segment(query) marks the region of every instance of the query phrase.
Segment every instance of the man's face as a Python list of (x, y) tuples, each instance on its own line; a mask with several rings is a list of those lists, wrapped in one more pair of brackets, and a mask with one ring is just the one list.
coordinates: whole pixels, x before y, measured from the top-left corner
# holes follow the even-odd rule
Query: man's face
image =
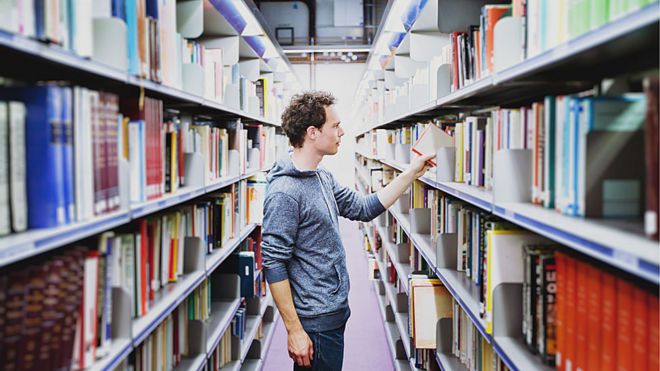
[(318, 152), (324, 155), (335, 155), (338, 151), (342, 136), (344, 135), (344, 131), (341, 127), (339, 118), (333, 106), (325, 106), (326, 120), (324, 124), (320, 130), (315, 128), (309, 128), (314, 132), (309, 136), (313, 139), (312, 144)]

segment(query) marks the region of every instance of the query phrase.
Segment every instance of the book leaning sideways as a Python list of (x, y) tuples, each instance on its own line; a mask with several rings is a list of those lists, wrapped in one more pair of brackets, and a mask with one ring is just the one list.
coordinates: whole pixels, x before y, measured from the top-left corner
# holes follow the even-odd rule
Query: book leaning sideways
[[(439, 148), (446, 147), (454, 147), (453, 138), (447, 133), (436, 126), (429, 123), (422, 132), (417, 141), (412, 145), (411, 151), (420, 156), (435, 154)], [(437, 166), (435, 159), (427, 161), (433, 166)]]

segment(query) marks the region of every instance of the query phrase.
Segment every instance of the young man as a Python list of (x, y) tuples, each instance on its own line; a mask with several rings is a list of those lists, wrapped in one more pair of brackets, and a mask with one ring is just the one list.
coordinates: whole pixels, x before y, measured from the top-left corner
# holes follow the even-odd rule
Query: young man
[[(290, 158), (280, 159), (270, 171), (264, 209), (262, 253), (264, 270), (272, 294), (288, 333), (288, 350), (295, 363), (294, 370), (311, 367), (312, 370), (334, 371), (342, 369), (345, 325), (350, 315), (348, 303), (349, 280), (344, 247), (341, 240), (338, 222), (339, 215), (352, 220), (370, 221), (390, 207), (415, 179), (424, 174), (428, 167), (426, 161), (434, 156), (416, 158), (409, 168), (378, 193), (364, 196), (337, 183), (332, 174), (318, 165), (325, 155), (336, 155), (344, 132), (333, 106), (335, 100), (332, 95), (322, 92), (309, 92), (294, 96), (282, 116), (282, 126), (294, 148)], [(347, 163), (346, 171), (352, 171)]]

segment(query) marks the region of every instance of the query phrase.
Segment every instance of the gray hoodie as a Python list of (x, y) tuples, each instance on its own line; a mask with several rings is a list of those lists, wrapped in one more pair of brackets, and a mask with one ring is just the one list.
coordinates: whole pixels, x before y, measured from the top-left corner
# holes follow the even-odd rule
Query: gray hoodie
[(266, 279), (271, 283), (289, 279), (295, 308), (306, 332), (316, 332), (332, 330), (344, 325), (350, 314), (348, 303), (349, 284), (345, 252), (339, 232), (338, 215), (353, 220), (369, 221), (386, 210), (375, 194), (364, 196), (336, 182), (332, 174), (320, 166), (317, 170), (301, 171), (296, 168), (288, 156), (276, 163), (268, 175), (268, 185), (264, 207), (262, 254)]

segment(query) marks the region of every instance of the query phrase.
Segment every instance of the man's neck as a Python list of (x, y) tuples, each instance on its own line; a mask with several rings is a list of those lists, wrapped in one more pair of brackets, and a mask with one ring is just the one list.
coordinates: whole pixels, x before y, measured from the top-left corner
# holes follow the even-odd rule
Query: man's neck
[(311, 148), (303, 146), (302, 148), (294, 148), (293, 152), (291, 156), (294, 164), (299, 170), (316, 170), (319, 164), (323, 158), (323, 156)]

